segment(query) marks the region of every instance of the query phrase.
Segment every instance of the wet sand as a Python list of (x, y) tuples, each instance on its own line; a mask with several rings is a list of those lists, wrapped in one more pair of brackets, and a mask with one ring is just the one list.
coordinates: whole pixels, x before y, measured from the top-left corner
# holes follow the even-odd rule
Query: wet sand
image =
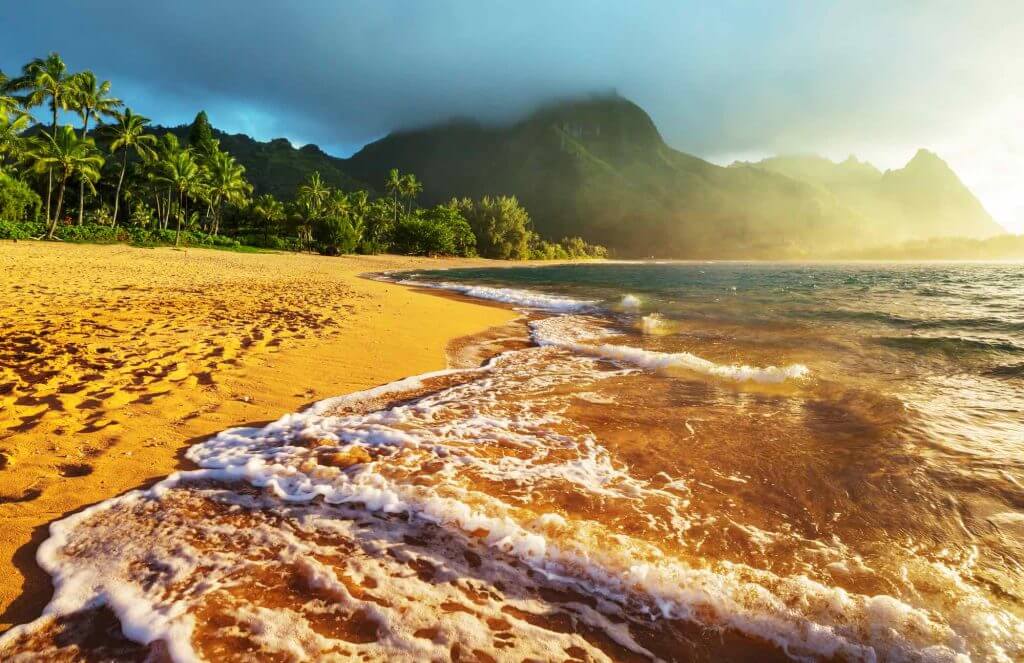
[(446, 348), (455, 339), (508, 323), (516, 314), (506, 309), (443, 298), (359, 277), (365, 272), (464, 265), (482, 261), (432, 260), (390, 256), (333, 258), (288, 254), (247, 254), (207, 250), (0, 242), (0, 528), (0, 631), (35, 618), (51, 596), (51, 580), (35, 563), (35, 549), (47, 536), (48, 524), (96, 502), (156, 481), (188, 465), (182, 454), (189, 446), (228, 427), (263, 423), (326, 397), (362, 389), (446, 366)]

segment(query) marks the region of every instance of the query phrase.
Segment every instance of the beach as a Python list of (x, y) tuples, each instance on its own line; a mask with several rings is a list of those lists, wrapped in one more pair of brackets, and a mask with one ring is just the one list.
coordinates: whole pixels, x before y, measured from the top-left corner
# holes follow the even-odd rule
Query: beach
[(485, 261), (384, 256), (332, 258), (312, 255), (240, 253), (214, 250), (1, 242), (0, 255), (0, 528), (0, 631), (35, 618), (51, 597), (51, 578), (35, 565), (36, 548), (48, 535), (48, 524), (93, 504), (192, 467), (182, 453), (190, 446), (229, 427), (266, 423), (324, 398), (445, 367), (451, 341), (509, 322), (517, 314), (508, 310), (428, 295), (397, 285), (361, 278), (367, 272), (478, 264)]

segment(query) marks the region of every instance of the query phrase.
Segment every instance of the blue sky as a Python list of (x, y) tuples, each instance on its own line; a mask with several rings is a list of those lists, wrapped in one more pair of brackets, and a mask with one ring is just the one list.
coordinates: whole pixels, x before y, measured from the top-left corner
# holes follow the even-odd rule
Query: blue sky
[(561, 0), (501, 2), (434, 0), (430, 2), (305, 0), (300, 2), (178, 0), (161, 3), (56, 0), (21, 4), (0, 16), (0, 68), (12, 74), (29, 58), (57, 49), (73, 69), (89, 68), (114, 82), (114, 91), (136, 110), (166, 125), (187, 122), (203, 107), (217, 127), (266, 139), (281, 136), (343, 156), (393, 129), (428, 123), (457, 115), (496, 121), (512, 119), (550, 98), (614, 89), (648, 109), (670, 145), (720, 163), (780, 153), (818, 153), (838, 159), (853, 153), (883, 168), (899, 167), (923, 146), (944, 156), (1001, 224), (1022, 233), (1024, 224), (1024, 2), (722, 2)]

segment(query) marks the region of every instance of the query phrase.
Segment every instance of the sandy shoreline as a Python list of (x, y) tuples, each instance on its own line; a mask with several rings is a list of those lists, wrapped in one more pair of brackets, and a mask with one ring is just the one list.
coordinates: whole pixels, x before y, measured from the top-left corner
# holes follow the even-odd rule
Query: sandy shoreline
[(516, 315), (505, 309), (437, 296), (359, 277), (366, 272), (475, 264), (474, 261), (432, 260), (390, 256), (333, 258), (287, 254), (245, 254), (205, 250), (141, 249), (126, 247), (2, 242), (0, 246), (0, 522), (0, 631), (36, 617), (51, 595), (50, 578), (35, 565), (35, 548), (47, 537), (47, 524), (83, 507), (159, 479), (186, 465), (181, 453), (193, 443), (228, 427), (266, 422), (321, 399), (444, 367), (451, 341), (508, 323)]

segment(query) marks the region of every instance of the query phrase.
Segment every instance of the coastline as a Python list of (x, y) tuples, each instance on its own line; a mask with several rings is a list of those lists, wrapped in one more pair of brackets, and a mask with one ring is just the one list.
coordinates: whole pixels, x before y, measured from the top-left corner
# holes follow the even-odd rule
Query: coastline
[(0, 310), (4, 363), (0, 379), (0, 525), (6, 530), (0, 545), (0, 632), (35, 618), (51, 597), (50, 577), (35, 564), (36, 548), (47, 537), (49, 524), (98, 502), (163, 479), (176, 470), (190, 468), (183, 451), (195, 443), (227, 428), (264, 423), (320, 400), (446, 367), (451, 347), (465, 347), (464, 339), (510, 323), (518, 314), (504, 307), (362, 277), (369, 272), (495, 264), (488, 261), (387, 256), (329, 258), (309, 255), (236, 253), (199, 249), (183, 251), (112, 246), (0, 242), (0, 288), (5, 304)]

